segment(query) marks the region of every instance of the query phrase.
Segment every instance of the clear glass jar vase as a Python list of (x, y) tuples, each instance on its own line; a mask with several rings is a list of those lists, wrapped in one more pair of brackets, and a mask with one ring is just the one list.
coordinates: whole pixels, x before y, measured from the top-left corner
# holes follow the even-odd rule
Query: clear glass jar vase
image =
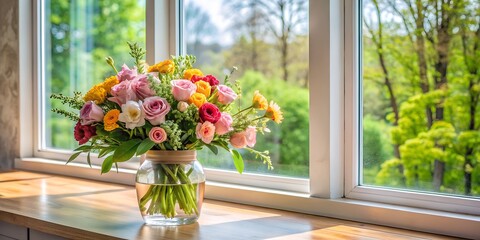
[(136, 175), (136, 188), (139, 207), (143, 218), (146, 224), (151, 225), (159, 225), (172, 226), (195, 223), (199, 216), (203, 200), (205, 185), (205, 176), (202, 165), (196, 159), (196, 150), (174, 151), (151, 150), (146, 153), (145, 159), (139, 168)]

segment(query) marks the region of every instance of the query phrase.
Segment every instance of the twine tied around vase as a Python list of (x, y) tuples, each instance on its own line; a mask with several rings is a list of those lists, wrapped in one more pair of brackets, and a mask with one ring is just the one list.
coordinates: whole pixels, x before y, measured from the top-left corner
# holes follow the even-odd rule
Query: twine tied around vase
[(196, 161), (196, 151), (194, 150), (181, 150), (177, 151), (155, 150), (151, 150), (146, 153), (145, 161), (146, 160), (148, 160), (157, 163), (174, 164), (185, 163), (189, 163), (195, 161)]

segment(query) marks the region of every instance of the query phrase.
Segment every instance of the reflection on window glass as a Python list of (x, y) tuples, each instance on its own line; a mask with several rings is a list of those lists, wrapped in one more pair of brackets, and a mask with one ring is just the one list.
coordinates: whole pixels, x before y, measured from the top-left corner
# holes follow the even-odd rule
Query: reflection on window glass
[[(265, 136), (258, 134), (255, 148), (259, 150), (269, 150), (274, 167), (274, 171), (269, 171), (263, 163), (248, 153), (243, 153), (246, 172), (300, 177), (308, 177), (309, 142), (308, 39), (308, 1), (304, 0), (287, 1), (280, 0), (187, 0), (184, 3), (185, 20), (184, 25), (184, 37), (188, 54), (197, 55), (197, 66), (205, 73), (213, 74), (220, 80), (234, 66), (238, 67), (232, 78), (240, 81), (243, 90), (242, 99), (239, 104), (243, 106), (249, 105), (254, 90), (258, 90), (268, 98), (274, 98), (282, 108), (285, 119), (281, 125), (269, 124), (271, 133)], [(225, 152), (215, 155), (207, 149), (200, 154), (199, 159), (205, 167), (233, 170), (235, 169), (229, 153)]]
[(43, 2), (45, 11), (44, 18), (45, 23), (44, 55), (44, 64), (43, 68), (45, 79), (45, 91), (43, 95), (45, 102), (44, 110), (45, 118), (45, 133), (43, 137), (44, 146), (48, 148), (73, 149), (78, 145), (73, 136), (74, 122), (48, 110), (52, 108), (64, 108), (60, 101), (50, 101), (49, 97), (51, 93), (60, 93), (71, 96), (74, 91), (87, 92), (90, 86), (101, 82), (107, 77), (114, 74), (110, 67), (105, 62), (105, 57), (112, 56), (115, 60), (118, 67), (124, 62), (129, 65), (133, 64), (126, 41), (135, 41), (145, 47), (145, 0), (104, 0), (100, 1), (90, 0), (48, 0)]
[(363, 154), (363, 165), (362, 184), (479, 197), (480, 191), (480, 39), (480, 3), (475, 0), (453, 1), (428, 1), (382, 0), (378, 1), (364, 0), (363, 5)]

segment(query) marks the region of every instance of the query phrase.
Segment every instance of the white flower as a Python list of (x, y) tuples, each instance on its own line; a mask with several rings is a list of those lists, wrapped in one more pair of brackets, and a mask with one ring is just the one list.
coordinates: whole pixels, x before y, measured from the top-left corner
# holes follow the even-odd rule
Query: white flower
[(178, 111), (183, 112), (185, 112), (187, 109), (189, 105), (187, 102), (181, 101), (179, 103), (178, 101), (177, 107)]
[(123, 112), (119, 114), (119, 121), (126, 123), (126, 128), (131, 129), (135, 129), (133, 128), (137, 127), (145, 125), (145, 114), (142, 109), (142, 103), (141, 101), (137, 102), (133, 101), (127, 101), (126, 103), (121, 106)]

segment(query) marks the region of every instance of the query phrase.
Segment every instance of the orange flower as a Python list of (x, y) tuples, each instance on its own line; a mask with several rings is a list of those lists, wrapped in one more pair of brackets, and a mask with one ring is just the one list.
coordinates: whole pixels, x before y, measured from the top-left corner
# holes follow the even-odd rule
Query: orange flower
[(279, 106), (275, 102), (271, 101), (265, 113), (265, 117), (270, 119), (277, 123), (281, 123), (281, 122), (283, 119), (283, 114), (281, 111)]
[(109, 94), (112, 87), (118, 84), (119, 84), (119, 80), (118, 80), (117, 76), (113, 75), (115, 76), (111, 76), (105, 79), (105, 81), (101, 84), (103, 89), (105, 90), (107, 94)]
[(189, 99), (189, 103), (193, 103), (195, 105), (199, 108), (201, 106), (206, 102), (206, 98), (204, 94), (200, 93), (194, 93)]
[(149, 67), (148, 70), (148, 72), (152, 72), (167, 73), (173, 73), (175, 69), (175, 65), (173, 61), (171, 60), (166, 60)]
[(188, 69), (184, 71), (184, 79), (191, 80), (191, 79), (194, 75), (199, 76), (203, 76), (203, 73), (198, 69), (197, 69), (191, 68), (193, 69)]
[(111, 131), (119, 127), (119, 126), (117, 123), (119, 117), (120, 111), (117, 109), (113, 109), (106, 113), (103, 120), (104, 120), (104, 129), (107, 131)]
[(209, 83), (205, 81), (201, 80), (196, 82), (195, 81), (195, 86), (196, 84), (197, 88), (196, 92), (204, 95), (208, 98), (211, 94), (211, 87)]
[(98, 84), (94, 86), (85, 94), (84, 98), (84, 101), (94, 101), (98, 106), (98, 104), (102, 104), (104, 102), (107, 95), (107, 93), (104, 88), (102, 84)]
[(266, 98), (261, 94), (260, 95), (259, 91), (255, 91), (254, 93), (253, 100), (253, 107), (257, 109), (264, 110), (266, 110), (268, 107), (268, 102)]

